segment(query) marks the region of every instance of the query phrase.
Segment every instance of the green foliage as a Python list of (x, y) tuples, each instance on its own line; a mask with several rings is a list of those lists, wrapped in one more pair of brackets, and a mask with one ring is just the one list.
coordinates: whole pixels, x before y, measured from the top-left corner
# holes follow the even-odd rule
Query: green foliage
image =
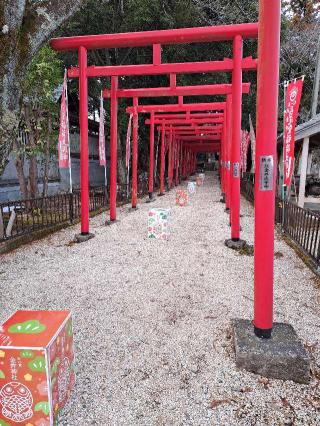
[[(105, 1), (89, 0), (65, 27), (60, 29), (58, 36), (156, 30), (171, 28), (258, 22), (258, 0), (115, 0)], [(302, 101), (300, 120), (305, 119), (310, 109), (310, 101), (314, 68), (315, 44), (309, 30), (319, 18), (320, 0), (283, 0), (282, 33), (282, 47), (280, 74), (280, 82), (306, 73), (305, 88)], [(232, 43), (209, 43), (185, 45), (164, 46), (162, 52), (162, 62), (170, 62), (220, 60), (226, 57), (232, 57)], [(148, 48), (105, 49), (89, 52), (89, 64), (108, 65), (150, 63), (152, 59), (152, 49)], [(249, 128), (248, 118), (250, 113), (255, 123), (256, 101), (256, 72), (245, 72), (243, 80), (251, 83), (250, 94), (243, 97), (243, 128)], [(231, 75), (227, 73), (209, 73), (205, 75), (177, 75), (177, 84), (184, 85), (226, 83), (231, 82)], [(168, 86), (168, 76), (151, 76), (135, 77), (121, 77), (118, 84), (123, 88)], [(98, 109), (100, 92), (104, 88), (109, 86), (109, 79), (89, 79), (89, 108), (92, 112)], [(148, 150), (149, 128), (143, 124), (144, 117), (140, 117), (139, 128), (139, 169), (145, 169), (146, 165), (143, 159), (147, 157)], [(131, 100), (121, 99), (119, 103), (119, 113), (118, 126), (123, 155), (128, 118), (124, 111), (127, 106), (131, 105)], [(257, 56), (257, 42), (253, 40), (244, 40), (244, 56)], [(60, 55), (66, 66), (77, 65), (77, 52)], [(146, 104), (177, 102), (174, 98), (151, 98), (140, 101)], [(279, 132), (282, 127), (283, 93), (280, 86), (279, 107)], [(106, 101), (106, 140), (109, 136), (109, 103)], [(297, 22), (302, 22), (308, 27), (308, 31), (301, 32), (301, 27), (292, 33), (292, 28), (297, 26)], [(76, 95), (78, 92), (78, 81), (72, 81), (71, 89)], [(213, 97), (197, 97), (197, 102), (213, 101)], [(196, 98), (185, 98), (185, 102), (194, 102)], [(216, 96), (216, 100), (224, 99)]]
[(56, 52), (51, 49), (48, 45), (45, 45), (33, 59), (27, 71), (25, 79), (23, 83), (23, 100), (24, 106), (21, 119), (24, 129), (30, 136), (32, 142), (28, 146), (20, 145), (16, 153), (20, 155), (25, 155), (29, 158), (33, 156), (41, 157), (45, 155), (46, 143), (49, 138), (50, 146), (49, 150), (51, 155), (56, 152), (57, 129), (59, 127), (55, 125), (53, 131), (48, 128), (49, 117), (53, 123), (58, 123), (59, 117), (59, 103), (54, 97), (54, 91), (62, 84), (63, 78), (63, 65)]
[(62, 81), (63, 77), (62, 63), (56, 52), (51, 49), (48, 45), (45, 45), (33, 59), (26, 75), (23, 88), (24, 97), (34, 106), (39, 107), (46, 111), (50, 111), (52, 109), (56, 109), (56, 102), (53, 97), (53, 92)]

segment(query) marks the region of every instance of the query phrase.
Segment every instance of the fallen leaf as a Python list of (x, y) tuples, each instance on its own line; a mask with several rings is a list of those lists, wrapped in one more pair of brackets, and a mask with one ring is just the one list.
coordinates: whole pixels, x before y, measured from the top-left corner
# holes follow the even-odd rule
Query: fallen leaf
[(210, 406), (211, 409), (217, 408), (219, 406), (223, 404), (230, 403), (230, 400), (228, 399), (223, 399), (221, 400), (215, 400), (211, 401)]

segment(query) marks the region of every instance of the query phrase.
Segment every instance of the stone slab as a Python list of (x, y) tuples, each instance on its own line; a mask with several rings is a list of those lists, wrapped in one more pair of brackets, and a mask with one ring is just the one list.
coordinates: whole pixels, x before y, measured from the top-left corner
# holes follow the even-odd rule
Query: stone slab
[(225, 240), (225, 246), (234, 250), (242, 250), (246, 245), (246, 241), (244, 240), (238, 239), (240, 240), (235, 241), (231, 239), (227, 239), (229, 240)]
[(105, 223), (106, 226), (110, 226), (114, 224), (119, 223), (119, 220), (107, 220)]
[(156, 201), (156, 198), (154, 197), (150, 198), (148, 198), (146, 199), (146, 203), (151, 203)]
[(94, 238), (95, 235), (91, 233), (85, 234), (83, 234), (79, 233), (81, 234), (76, 234), (75, 237), (74, 241), (77, 243), (80, 243), (85, 242), (93, 238)]
[(291, 325), (284, 323), (274, 323), (272, 333), (272, 337), (269, 339), (258, 338), (254, 333), (254, 328), (251, 321), (239, 319), (232, 320), (234, 336), (234, 343), (237, 367), (260, 375), (265, 377), (286, 380), (291, 380), (303, 384), (308, 384), (310, 380), (310, 359), (300, 339)]

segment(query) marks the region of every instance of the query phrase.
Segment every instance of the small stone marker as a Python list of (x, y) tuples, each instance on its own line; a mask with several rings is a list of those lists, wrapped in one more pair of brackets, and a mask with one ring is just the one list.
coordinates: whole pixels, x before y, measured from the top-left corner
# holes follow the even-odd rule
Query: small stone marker
[(304, 384), (308, 384), (310, 379), (310, 359), (302, 343), (291, 325), (283, 323), (274, 323), (271, 339), (262, 339), (255, 336), (253, 324), (248, 320), (237, 319), (233, 320), (234, 340), (237, 367), (267, 377), (285, 380), (290, 380)]
[(196, 185), (198, 186), (202, 186), (203, 184), (203, 179), (199, 176), (197, 176), (196, 179)]
[(57, 424), (60, 412), (68, 400), (75, 378), (73, 366), (74, 361), (72, 323), (70, 311), (18, 311), (3, 324), (0, 334), (0, 419), (4, 421), (4, 425), (22, 424), (51, 425)]
[(189, 199), (188, 192), (184, 190), (180, 189), (176, 191), (176, 205), (183, 207), (183, 206), (187, 206), (189, 202)]
[(149, 210), (148, 217), (148, 238), (151, 238), (164, 240), (168, 240), (170, 235), (169, 223), (170, 215), (170, 209), (155, 208)]
[(188, 184), (187, 189), (189, 194), (192, 195), (196, 193), (196, 183), (194, 182), (189, 181)]

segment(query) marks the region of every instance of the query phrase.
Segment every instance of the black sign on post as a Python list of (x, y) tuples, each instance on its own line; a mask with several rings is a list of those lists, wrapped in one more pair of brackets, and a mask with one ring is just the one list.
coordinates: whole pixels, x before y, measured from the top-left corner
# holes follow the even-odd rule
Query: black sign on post
[(238, 162), (237, 162), (233, 164), (233, 174), (234, 178), (239, 178), (240, 176), (240, 166)]
[(273, 173), (274, 165), (273, 156), (261, 156), (260, 159), (260, 191), (272, 191), (273, 189)]

